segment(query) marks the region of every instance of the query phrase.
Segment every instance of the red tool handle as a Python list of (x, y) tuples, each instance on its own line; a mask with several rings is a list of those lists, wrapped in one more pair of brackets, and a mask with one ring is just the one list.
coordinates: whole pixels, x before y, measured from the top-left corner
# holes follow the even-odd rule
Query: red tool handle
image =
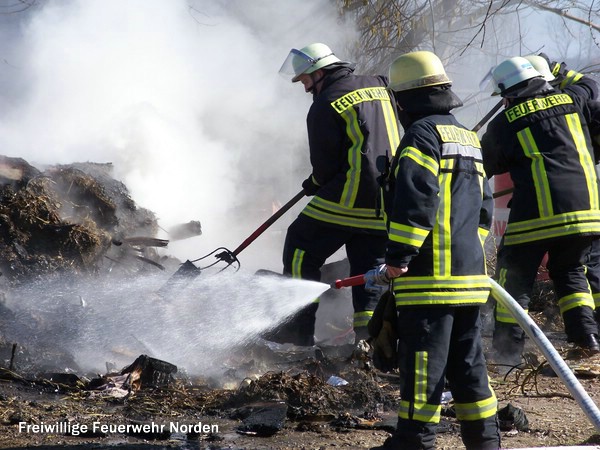
[(362, 275), (358, 275), (342, 279), (339, 279), (335, 281), (335, 288), (338, 289), (345, 287), (357, 286), (360, 285), (365, 284), (364, 274), (360, 274)]
[(306, 195), (303, 189), (284, 205), (276, 212), (266, 221), (238, 246), (232, 253), (235, 257), (243, 250), (247, 247), (278, 219), (286, 212), (292, 207), (302, 198)]

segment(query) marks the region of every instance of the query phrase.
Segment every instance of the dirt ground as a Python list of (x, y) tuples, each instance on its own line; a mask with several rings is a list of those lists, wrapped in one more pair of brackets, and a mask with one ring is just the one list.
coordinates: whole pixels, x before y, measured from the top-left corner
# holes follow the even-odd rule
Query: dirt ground
[[(194, 379), (178, 376), (162, 387), (143, 386), (138, 390), (89, 389), (92, 383), (83, 384), (84, 379), (52, 381), (48, 379), (28, 380), (9, 370), (0, 368), (0, 448), (108, 448), (156, 449), (163, 448), (198, 449), (368, 449), (382, 444), (395, 426), (395, 409), (399, 398), (396, 375), (380, 373), (340, 348), (324, 349), (324, 356), (315, 359), (309, 352), (279, 365), (280, 369), (256, 374), (257, 358), (275, 358), (263, 350), (247, 349), (248, 374), (255, 373), (242, 381), (232, 380), (227, 388), (215, 387), (215, 380)], [(507, 368), (489, 365), (491, 379), (501, 408), (509, 404), (522, 409), (528, 422), (527, 431), (518, 431), (509, 423), (503, 424), (502, 448), (517, 448), (580, 445), (600, 446), (600, 436), (560, 379), (553, 375), (530, 341), (526, 364), (503, 375)], [(600, 358), (588, 359), (567, 359), (585, 390), (596, 404), (600, 404)], [(457, 425), (450, 402), (440, 425), (437, 441), (438, 448), (462, 448)], [(253, 427), (252, 414), (261, 411), (276, 417), (280, 429)], [(547, 332), (556, 347), (565, 358), (575, 357), (559, 332)], [(344, 387), (326, 382), (332, 374), (348, 382)], [(45, 424), (64, 427), (53, 432), (34, 428)], [(151, 427), (147, 430), (134, 430), (136, 424)], [(88, 427), (87, 433), (76, 434), (84, 426)], [(490, 343), (487, 335), (483, 342)]]
[[(208, 380), (187, 376), (185, 367), (174, 368), (167, 362), (134, 353), (129, 367), (106, 367), (106, 374), (87, 374), (59, 369), (76, 366), (68, 347), (60, 348), (57, 335), (47, 335), (43, 311), (13, 311), (4, 305), (4, 292), (35, 283), (52, 281), (55, 276), (78, 278), (87, 275), (125, 276), (126, 284), (150, 271), (173, 272), (177, 267), (170, 257), (160, 257), (155, 248), (165, 246), (169, 241), (155, 238), (158, 226), (154, 213), (136, 205), (123, 184), (112, 178), (112, 165), (90, 163), (51, 167), (42, 172), (21, 159), (0, 156), (0, 429), (0, 448), (90, 449), (101, 448), (161, 449), (367, 449), (381, 445), (394, 429), (399, 398), (397, 375), (380, 373), (344, 339), (317, 348), (275, 349), (258, 341), (240, 348), (234, 368)], [(515, 428), (510, 421), (502, 422), (503, 448), (519, 448), (576, 445), (600, 446), (600, 435), (562, 382), (544, 364), (539, 351), (529, 342), (526, 364), (511, 370), (489, 364), (490, 377), (502, 410), (510, 404), (526, 417), (529, 425)], [(600, 405), (600, 357), (584, 361), (568, 349), (553, 300), (532, 303), (529, 311), (570, 365), (595, 403)], [(437, 441), (438, 448), (462, 448), (451, 400), (444, 408)], [(67, 331), (77, 316), (71, 303), (63, 307), (59, 322)], [(328, 283), (348, 272), (346, 266), (333, 264)], [(343, 302), (330, 301), (332, 315), (351, 317), (339, 309)], [(3, 340), (9, 328), (27, 340)], [(552, 299), (552, 292), (542, 290), (537, 299)], [(490, 275), (496, 259), (489, 256)], [(336, 326), (343, 331), (349, 324), (343, 321)], [(78, 307), (83, 307), (86, 298), (79, 296)], [(489, 347), (489, 333), (484, 334), (484, 344)], [(192, 234), (197, 236), (201, 231), (195, 227)], [(317, 327), (317, 336), (326, 329)]]

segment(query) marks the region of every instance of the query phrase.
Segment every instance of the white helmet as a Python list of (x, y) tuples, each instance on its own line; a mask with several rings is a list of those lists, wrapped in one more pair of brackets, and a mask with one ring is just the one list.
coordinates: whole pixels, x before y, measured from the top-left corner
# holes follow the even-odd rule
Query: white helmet
[(501, 62), (492, 72), (492, 76), (495, 84), (495, 88), (492, 95), (498, 95), (503, 93), (507, 90), (521, 82), (537, 77), (543, 77), (526, 58), (520, 57), (514, 57)]
[(320, 43), (313, 43), (299, 50), (295, 49), (291, 50), (281, 67), (279, 73), (285, 76), (292, 76), (291, 82), (295, 82), (299, 81), (298, 77), (303, 74), (309, 74), (326, 67), (334, 64), (351, 66), (353, 64), (340, 60), (327, 45)]
[(528, 60), (538, 72), (542, 75), (545, 80), (549, 82), (554, 80), (555, 78), (550, 69), (548, 61), (544, 57), (537, 55), (528, 55), (523, 57)]

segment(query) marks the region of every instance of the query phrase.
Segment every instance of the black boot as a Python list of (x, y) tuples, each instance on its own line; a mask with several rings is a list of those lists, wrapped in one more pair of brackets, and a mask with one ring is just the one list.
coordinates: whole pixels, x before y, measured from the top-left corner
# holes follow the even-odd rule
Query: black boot
[(496, 364), (504, 366), (509, 369), (522, 363), (522, 354), (524, 349), (525, 337), (523, 330), (516, 324), (511, 324), (500, 322), (496, 322), (493, 337), (494, 360)]
[(588, 334), (583, 336), (574, 343), (588, 355), (592, 355), (600, 353), (600, 346), (599, 339), (597, 334)]

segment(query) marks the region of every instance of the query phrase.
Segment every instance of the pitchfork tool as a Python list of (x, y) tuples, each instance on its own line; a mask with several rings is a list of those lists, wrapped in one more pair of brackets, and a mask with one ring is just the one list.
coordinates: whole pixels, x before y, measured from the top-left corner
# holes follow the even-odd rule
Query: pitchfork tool
[(237, 264), (236, 271), (240, 268), (240, 262), (236, 256), (247, 247), (256, 239), (268, 228), (284, 214), (302, 198), (306, 195), (303, 189), (284, 205), (259, 227), (234, 250), (232, 251), (224, 247), (220, 247), (208, 254), (202, 257), (192, 261), (193, 262), (199, 261), (204, 259), (211, 255), (215, 254), (217, 261), (207, 266), (202, 268), (203, 269), (213, 266), (220, 262), (225, 262), (227, 265), (222, 270), (234, 264)]

